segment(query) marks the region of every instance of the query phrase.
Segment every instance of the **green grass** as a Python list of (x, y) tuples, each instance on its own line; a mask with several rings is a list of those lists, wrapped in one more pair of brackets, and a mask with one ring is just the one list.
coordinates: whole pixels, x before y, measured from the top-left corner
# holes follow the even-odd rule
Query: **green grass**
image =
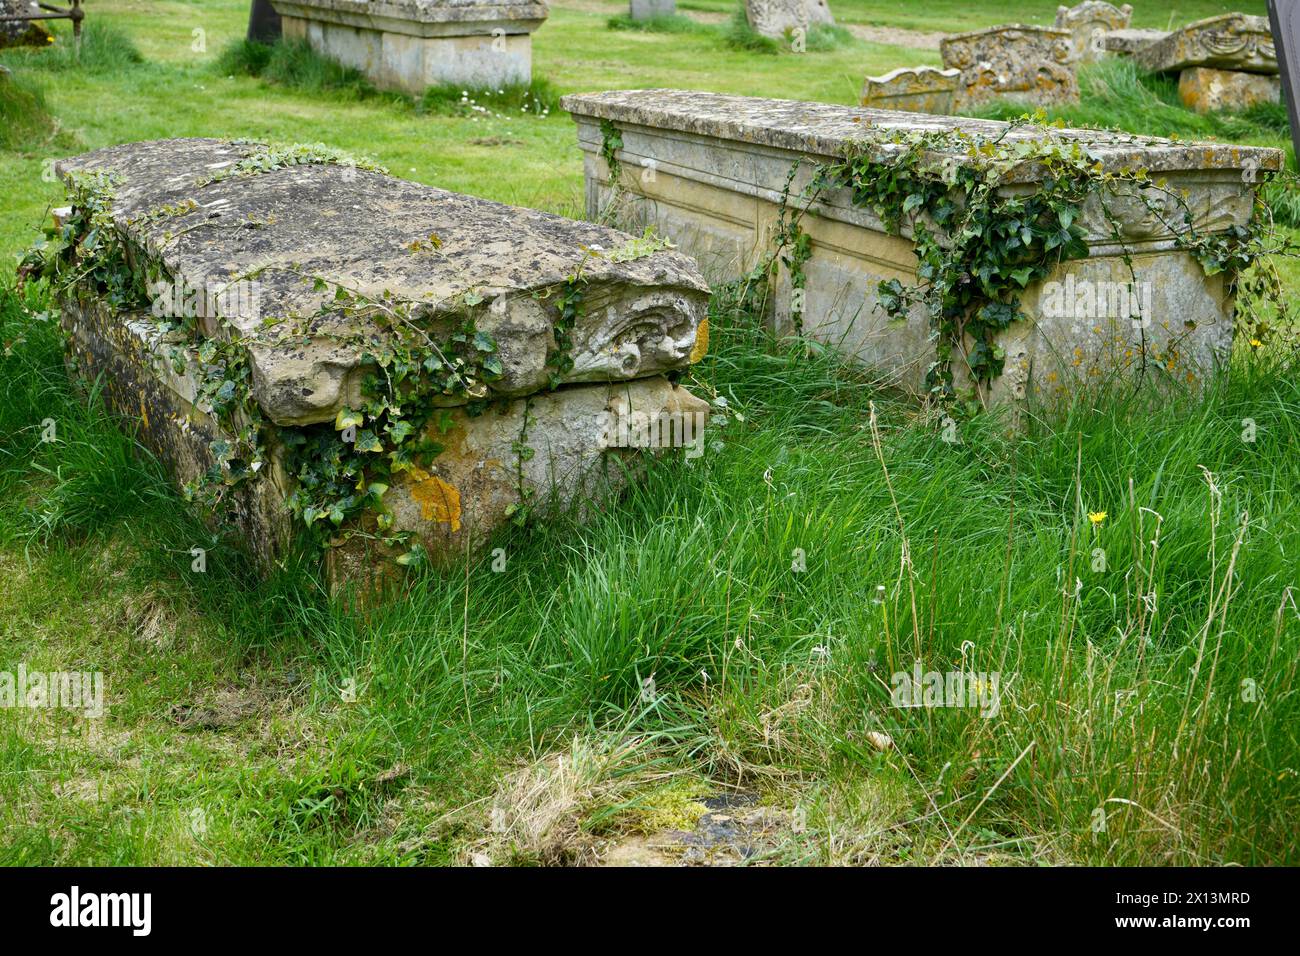
[[(297, 560), (260, 579), (230, 541), (214, 540), (95, 392), (69, 383), (47, 290), (0, 281), (0, 668), (103, 670), (108, 682), (109, 715), (93, 729), (70, 714), (0, 709), (0, 863), (323, 863), (568, 862), (590, 858), (593, 843), (698, 814), (697, 796), (739, 787), (807, 819), (765, 846), (765, 858), (786, 863), (1296, 864), (1299, 597), (1300, 379), (1286, 356), (1246, 352), (1201, 401), (1176, 394), (1156, 408), (1125, 396), (1090, 396), (1010, 441), (992, 419), (962, 425), (959, 445), (941, 441), (939, 424), (830, 351), (775, 341), (722, 289), (711, 307), (713, 350), (686, 383), (718, 409), (702, 459), (660, 462), (617, 506), (584, 525), (566, 519), (502, 537), (507, 570), (494, 573), (488, 556), (445, 574), (423, 571), (408, 596), (362, 614), (326, 595), (314, 567)], [(503, 91), (436, 90), (419, 101), (378, 93), (300, 52), (240, 46), (247, 3), (105, 0), (92, 11), (106, 26), (80, 70), (58, 49), (0, 54), (61, 126), (52, 139), (0, 151), (0, 252), (28, 246), (59, 191), (40, 177), (46, 158), (126, 140), (214, 134), (327, 144), (373, 156), (402, 177), (575, 216), (581, 208), (581, 162), (570, 121), (549, 104), (569, 90), (669, 86), (853, 103), (863, 74), (938, 58), (924, 51), (858, 41), (820, 53), (761, 55), (728, 48), (722, 38), (735, 0), (690, 0), (679, 9), (720, 14), (703, 30), (608, 29), (621, 4), (553, 12), (535, 39), (535, 86)], [(1182, 110), (1168, 85), (1112, 67), (1084, 75), (1084, 102), (1068, 120), (1284, 146), (1279, 111), (1204, 119)], [(889, 678), (918, 657), (938, 671), (960, 666), (1015, 675), (1000, 715), (890, 707)], [(1056, 3), (882, 5), (837, 2), (838, 21), (940, 30), (1051, 17)], [(1219, 4), (1178, 4), (1179, 18), (1209, 15)], [(194, 546), (209, 549), (206, 573), (190, 570)], [(894, 749), (873, 748), (871, 734), (888, 733)]]

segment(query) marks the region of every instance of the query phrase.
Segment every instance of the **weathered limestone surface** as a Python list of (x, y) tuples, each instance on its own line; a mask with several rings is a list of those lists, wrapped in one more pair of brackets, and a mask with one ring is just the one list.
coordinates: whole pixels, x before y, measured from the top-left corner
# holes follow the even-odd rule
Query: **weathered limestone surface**
[[(716, 281), (739, 278), (771, 254), (783, 188), (794, 163), (801, 163), (791, 195), (798, 196), (820, 162), (836, 162), (851, 145), (878, 140), (893, 132), (957, 128), (990, 138), (1006, 135), (1005, 143), (1047, 139), (1083, 145), (1110, 170), (1144, 165), (1175, 190), (1187, 189), (1186, 202), (1199, 231), (1215, 232), (1246, 224), (1252, 212), (1254, 178), (1245, 172), (1280, 169), (1278, 150), (1180, 142), (1082, 130), (1008, 128), (1002, 123), (683, 91), (657, 90), (571, 95), (562, 102), (577, 122), (579, 141), (586, 155), (587, 214), (603, 213), (614, 198), (609, 168), (602, 156), (601, 121), (614, 124), (622, 139), (618, 216), (671, 237)], [(1071, 382), (1095, 380), (1140, 355), (1179, 379), (1210, 374), (1231, 342), (1233, 305), (1220, 277), (1207, 278), (1194, 258), (1180, 248), (1163, 223), (1180, 220), (1172, 201), (1162, 200), (1153, 211), (1133, 196), (1107, 200), (1121, 227), (1122, 244), (1116, 242), (1095, 196), (1080, 212), (1092, 256), (1060, 265), (1045, 283), (1027, 288), (1022, 305), (1031, 320), (1015, 324), (1006, 336), (1007, 368), (991, 400), (1046, 399), (1068, 389)], [(918, 389), (934, 353), (927, 314), (917, 306), (905, 322), (889, 321), (875, 293), (881, 281), (915, 283), (917, 265), (910, 226), (893, 236), (871, 211), (854, 205), (846, 189), (823, 195), (799, 224), (811, 241), (800, 319), (805, 334), (839, 347), (906, 386)], [(1125, 316), (1091, 319), (1042, 309), (1043, 288), (1053, 282), (1128, 284), (1126, 250), (1150, 299), (1151, 326), (1138, 328)], [(776, 281), (774, 322), (780, 331), (794, 325), (790, 277), (782, 265)], [(1042, 170), (1026, 164), (1005, 188), (1031, 190)]]
[(1075, 57), (1079, 62), (1092, 62), (1102, 57), (1106, 52), (1104, 40), (1106, 34), (1116, 30), (1127, 29), (1131, 23), (1132, 6), (1128, 4), (1118, 7), (1103, 0), (1086, 0), (1072, 7), (1058, 6), (1055, 23), (1055, 28), (1067, 30), (1072, 34)]
[(961, 71), (923, 67), (911, 68), (900, 68), (878, 77), (868, 76), (864, 82), (860, 105), (870, 108), (947, 115), (955, 112)]
[(1254, 73), (1275, 74), (1279, 72), (1274, 44), (1268, 18), (1234, 13), (1205, 19), (1188, 25), (1141, 49), (1134, 54), (1135, 61), (1144, 68), (1154, 72), (1174, 72), (1190, 67), (1205, 67)]
[(826, 0), (746, 0), (745, 9), (748, 23), (757, 33), (774, 38), (782, 38), (791, 30), (798, 28), (806, 30), (813, 24), (834, 25), (834, 20)]
[(363, 71), (377, 86), (419, 94), (431, 85), (452, 84), (481, 88), (531, 81), (531, 35), (548, 16), (548, 6), (538, 0), (271, 0), (277, 13), (281, 14), (283, 38), (304, 40), (320, 53)]
[(960, 70), (959, 97), (963, 106), (1004, 98), (1022, 99), (1040, 105), (1076, 102), (1079, 94), (1073, 66), (1075, 58), (1072, 35), (1068, 31), (1016, 24), (1011, 24), (978, 31), (948, 36), (939, 45), (945, 68)]
[(629, 15), (634, 20), (644, 20), (664, 16), (671, 16), (676, 14), (676, 0), (630, 0), (629, 7)]
[(1179, 91), (1182, 102), (1190, 108), (1202, 113), (1221, 111), (1240, 111), (1259, 103), (1279, 103), (1281, 96), (1281, 80), (1279, 76), (1217, 69), (1206, 67), (1189, 67), (1181, 72), (1179, 78)]
[[(49, 42), (51, 34), (39, 21), (0, 20), (0, 49), (10, 46), (25, 45), (46, 46)], [(15, 16), (41, 12), (36, 3), (31, 0), (0, 0), (0, 17)]]
[[(403, 299), (429, 302), (425, 317), (431, 329), (449, 330), (467, 316), (496, 338), (506, 372), (487, 397), (513, 397), (537, 392), (549, 381), (548, 363), (555, 359), (555, 306), (545, 294), (581, 268), (587, 282), (586, 309), (573, 333), (575, 367), (562, 378), (565, 383), (631, 379), (679, 367), (693, 349), (709, 290), (686, 256), (665, 252), (621, 262), (586, 250), (615, 253), (632, 240), (615, 230), (457, 194), (346, 165), (303, 165), (200, 184), (257, 152), (257, 146), (207, 139), (147, 142), (107, 148), (58, 164), (61, 174), (97, 170), (123, 175), (113, 215), (119, 229), (144, 254), (161, 262), (170, 274), (226, 282), (256, 273), (259, 285), (258, 313), (222, 316), (240, 335), (250, 338), (256, 400), (275, 424), (300, 425), (332, 420), (344, 405), (357, 406), (369, 340), (380, 330), (339, 312), (319, 314), (335, 295), (334, 282), (373, 298), (387, 291)], [(193, 201), (193, 211), (160, 218), (149, 213)], [(205, 319), (207, 335), (223, 334), (213, 319)], [(312, 287), (315, 276), (330, 284), (325, 290)], [(467, 307), (466, 296), (482, 300)]]
[[(336, 410), (361, 405), (361, 376), (378, 371), (366, 352), (384, 338), (383, 320), (332, 306), (334, 282), (376, 298), (385, 291), (429, 305), (414, 315), (433, 341), (443, 341), (467, 320), (494, 338), (506, 372), (485, 397), (498, 399), (477, 415), (455, 397), (427, 435), (445, 448), (428, 467), (395, 473), (384, 499), (399, 531), (411, 531), (434, 557), (453, 557), (481, 544), (519, 508), (593, 507), (625, 481), (628, 470), (613, 462), (638, 453), (603, 441), (601, 429), (627, 415), (704, 415), (708, 407), (660, 374), (685, 367), (702, 349), (708, 287), (687, 257), (668, 251), (637, 252), (632, 238), (614, 230), (462, 196), (350, 167), (308, 165), (208, 181), (255, 149), (218, 140), (171, 140), (112, 147), (58, 164), (65, 178), (101, 170), (116, 176), (113, 226), (128, 242), (137, 270), (152, 262), (170, 277), (186, 276), (221, 285), (252, 276), (261, 287), (252, 309), (198, 319), (200, 335), (246, 340), (253, 373), (253, 399), (265, 421), (266, 466), (253, 481), (235, 486), (233, 518), (252, 550), (265, 563), (282, 552), (293, 531), (284, 505), (294, 483), (286, 464), (283, 436), (300, 427), (333, 429)], [(165, 335), (149, 311), (123, 316), (84, 291), (61, 303), (75, 362), (92, 377), (103, 373), (112, 407), (141, 422), (142, 437), (182, 483), (213, 467), (212, 441), (232, 438), (198, 396), (202, 370), (197, 344), (179, 330)], [(584, 308), (572, 331), (574, 367), (563, 379), (573, 386), (549, 390), (545, 362), (555, 357), (555, 289), (580, 270), (587, 280)], [(372, 545), (359, 536), (330, 551), (330, 565), (337, 584), (373, 563)]]
[(1130, 28), (1111, 31), (1102, 36), (1102, 43), (1106, 53), (1119, 56), (1133, 56), (1143, 49), (1168, 36), (1166, 31), (1147, 29), (1134, 29)]

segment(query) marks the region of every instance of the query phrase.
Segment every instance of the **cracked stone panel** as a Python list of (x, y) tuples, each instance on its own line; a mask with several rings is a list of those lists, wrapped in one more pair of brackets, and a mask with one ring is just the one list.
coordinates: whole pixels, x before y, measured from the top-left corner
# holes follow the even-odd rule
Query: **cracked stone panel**
[(1077, 102), (1079, 94), (1073, 66), (1077, 58), (1070, 31), (1015, 24), (946, 37), (939, 46), (945, 68), (960, 70), (959, 98), (963, 107), (1005, 98), (1021, 99), (1041, 105)]
[[(419, 326), (436, 339), (470, 318), (496, 340), (505, 373), (486, 397), (520, 397), (548, 387), (558, 353), (554, 335), (557, 290), (578, 271), (586, 280), (584, 308), (572, 332), (574, 368), (560, 377), (562, 382), (624, 381), (684, 367), (697, 343), (710, 289), (690, 258), (667, 249), (636, 257), (633, 237), (608, 228), (462, 195), (345, 165), (301, 165), (250, 175), (230, 175), (236, 163), (255, 153), (255, 147), (208, 139), (145, 142), (103, 149), (58, 164), (62, 176), (99, 169), (119, 177), (112, 217), (142, 267), (145, 260), (160, 263), (168, 275), (222, 289), (243, 281), (254, 281), (257, 294), (200, 320), (205, 335), (243, 337), (251, 355), (255, 398), (270, 421), (284, 425), (331, 421), (342, 407), (358, 405), (369, 344), (383, 333), (383, 321), (332, 307), (336, 283), (367, 297), (393, 296), (415, 302)], [(466, 401), (448, 396), (447, 405)]]

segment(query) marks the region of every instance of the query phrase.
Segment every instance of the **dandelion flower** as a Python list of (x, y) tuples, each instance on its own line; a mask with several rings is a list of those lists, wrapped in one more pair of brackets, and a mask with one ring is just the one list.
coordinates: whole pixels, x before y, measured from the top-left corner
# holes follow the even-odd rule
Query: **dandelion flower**
[(1105, 521), (1108, 516), (1107, 511), (1102, 511), (1098, 512), (1088, 512), (1088, 520), (1095, 526), (1099, 526)]

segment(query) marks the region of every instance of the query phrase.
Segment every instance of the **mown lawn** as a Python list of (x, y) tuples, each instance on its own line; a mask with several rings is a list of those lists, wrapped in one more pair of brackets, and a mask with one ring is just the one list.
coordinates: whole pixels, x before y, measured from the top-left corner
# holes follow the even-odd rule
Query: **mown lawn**
[[(706, 796), (742, 792), (776, 815), (758, 859), (778, 863), (1296, 863), (1300, 631), (1300, 382), (1285, 354), (1244, 351), (1232, 374), (1201, 401), (1097, 398), (1008, 441), (994, 420), (963, 423), (958, 444), (941, 440), (939, 422), (828, 352), (774, 341), (724, 294), (713, 303), (713, 349), (687, 384), (718, 409), (702, 459), (660, 462), (621, 503), (582, 527), (564, 520), (507, 535), (505, 571), (478, 560), (451, 573), (423, 572), (405, 598), (363, 613), (326, 597), (310, 565), (291, 562), (266, 581), (197, 521), (121, 424), (69, 384), (45, 289), (15, 295), (6, 269), (0, 308), (0, 671), (103, 671), (108, 685), (106, 717), (0, 708), (0, 862), (30, 864), (584, 862), (645, 835), (692, 825)], [(582, 176), (571, 123), (564, 115), (475, 122), (375, 96), (287, 89), (214, 70), (217, 54), (243, 31), (246, 4), (113, 1), (90, 10), (130, 38), (143, 60), (106, 37), (80, 70), (0, 54), (41, 84), (59, 131), (0, 152), (0, 251), (7, 257), (30, 243), (59, 189), (40, 176), (46, 158), (120, 141), (195, 134), (321, 141), (374, 156), (400, 176), (577, 216)], [(584, 3), (555, 10), (535, 42), (535, 70), (558, 90), (671, 86), (852, 102), (864, 73), (938, 59), (928, 51), (851, 40), (824, 53), (767, 55), (729, 49), (718, 32), (650, 33), (604, 28), (619, 3)], [(1169, 88), (1116, 70), (1096, 74), (1072, 120), (1285, 145), (1277, 112), (1206, 121), (1173, 106)], [(1053, 17), (1055, 2), (894, 4), (835, 3), (840, 22), (938, 31)], [(891, 707), (890, 675), (919, 659), (934, 668), (1007, 674), (1000, 712)], [(1139, 26), (1220, 12), (1214, 2), (1137, 12)], [(726, 14), (731, 3), (692, 0), (681, 9)], [(194, 546), (208, 548), (207, 571), (191, 571)]]

